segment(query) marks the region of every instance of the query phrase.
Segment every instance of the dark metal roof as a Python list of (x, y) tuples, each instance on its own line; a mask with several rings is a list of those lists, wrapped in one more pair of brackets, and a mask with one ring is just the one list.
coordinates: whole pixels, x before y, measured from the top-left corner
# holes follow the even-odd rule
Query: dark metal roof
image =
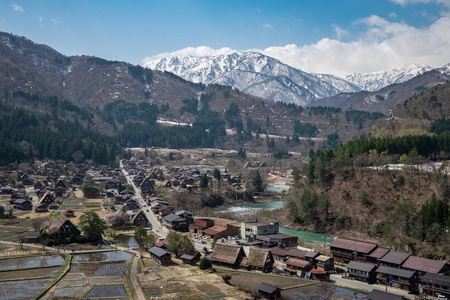
[(376, 265), (366, 263), (362, 263), (354, 261), (350, 261), (347, 265), (347, 268), (350, 269), (358, 270), (367, 272), (371, 272), (372, 270), (376, 268)]
[(258, 285), (257, 290), (260, 291), (270, 294), (274, 293), (278, 288), (275, 286), (273, 286), (262, 282)]
[(424, 272), (437, 274), (441, 272), (445, 268), (446, 264), (445, 262), (434, 260), (424, 258), (415, 256), (411, 256), (403, 263), (402, 268), (416, 270)]
[(398, 252), (394, 251), (390, 251), (384, 256), (380, 259), (380, 262), (394, 264), (401, 265), (410, 255), (406, 253)]
[(421, 282), (424, 283), (428, 283), (443, 286), (450, 288), (450, 276), (433, 274), (431, 273), (427, 273), (422, 277)]
[(398, 276), (404, 278), (410, 278), (414, 276), (415, 272), (415, 271), (406, 270), (402, 269), (393, 268), (384, 266), (379, 266), (376, 272), (379, 273), (390, 275)]
[(382, 291), (373, 289), (367, 296), (367, 299), (372, 300), (401, 300), (405, 299), (403, 296), (399, 295), (397, 295)]
[(389, 248), (379, 247), (376, 249), (369, 255), (367, 256), (372, 257), (378, 259), (380, 259), (387, 254), (390, 250)]
[(356, 251), (360, 253), (367, 254), (368, 254), (372, 251), (377, 247), (377, 243), (368, 242), (357, 240), (342, 238), (336, 238), (335, 240), (330, 243), (330, 247), (334, 247), (343, 249), (351, 251)]
[(153, 247), (148, 250), (151, 254), (152, 254), (158, 257), (161, 257), (168, 254), (170, 255), (170, 253), (163, 249), (156, 246)]

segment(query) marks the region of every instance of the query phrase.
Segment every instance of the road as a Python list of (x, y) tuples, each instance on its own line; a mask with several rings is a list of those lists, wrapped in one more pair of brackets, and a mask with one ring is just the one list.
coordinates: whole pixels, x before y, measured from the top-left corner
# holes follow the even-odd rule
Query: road
[(120, 166), (127, 180), (127, 183), (133, 187), (135, 192), (135, 196), (138, 200), (141, 206), (142, 210), (145, 214), (150, 222), (152, 226), (152, 230), (158, 235), (162, 238), (165, 238), (169, 232), (167, 228), (161, 225), (161, 224), (157, 219), (157, 218), (151, 209), (147, 204), (141, 193), (141, 190), (137, 187), (133, 181), (133, 175), (128, 174), (128, 173), (124, 168), (121, 160), (120, 162)]

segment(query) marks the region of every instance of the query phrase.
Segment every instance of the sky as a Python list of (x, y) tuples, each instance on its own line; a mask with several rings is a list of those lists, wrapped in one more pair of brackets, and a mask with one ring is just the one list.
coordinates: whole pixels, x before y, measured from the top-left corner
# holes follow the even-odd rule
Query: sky
[(134, 64), (142, 64), (151, 59), (174, 55), (205, 55), (226, 54), (237, 50), (246, 51), (257, 51), (276, 58), (285, 63), (308, 72), (332, 74), (340, 76), (355, 72), (364, 73), (383, 70), (409, 64), (426, 64), (432, 67), (439, 67), (450, 62), (450, 0), (269, 0), (99, 0), (0, 0), (0, 31), (12, 33), (49, 46), (66, 55), (92, 55), (110, 60), (125, 61)]

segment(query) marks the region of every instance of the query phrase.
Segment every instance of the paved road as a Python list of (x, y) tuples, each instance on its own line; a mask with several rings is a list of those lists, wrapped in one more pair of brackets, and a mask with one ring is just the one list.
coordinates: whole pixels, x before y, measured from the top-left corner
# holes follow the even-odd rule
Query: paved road
[(121, 160), (120, 162), (120, 166), (127, 180), (127, 183), (133, 187), (135, 192), (135, 196), (138, 200), (140, 204), (142, 209), (146, 215), (148, 219), (152, 225), (152, 230), (158, 235), (163, 238), (165, 238), (169, 232), (167, 228), (161, 225), (161, 224), (157, 219), (157, 218), (151, 209), (147, 204), (141, 193), (141, 190), (137, 187), (136, 186), (133, 181), (133, 176), (128, 174), (128, 173), (124, 168)]
[[(384, 291), (386, 291), (386, 286), (378, 284), (369, 284), (359, 281), (342, 278), (342, 274), (331, 274), (330, 279), (333, 282), (338, 286), (347, 287), (356, 289), (363, 290), (370, 292), (374, 289)], [(414, 299), (413, 295), (408, 294), (408, 292), (400, 289), (391, 287), (387, 287), (387, 292), (394, 294), (403, 296), (407, 299)]]

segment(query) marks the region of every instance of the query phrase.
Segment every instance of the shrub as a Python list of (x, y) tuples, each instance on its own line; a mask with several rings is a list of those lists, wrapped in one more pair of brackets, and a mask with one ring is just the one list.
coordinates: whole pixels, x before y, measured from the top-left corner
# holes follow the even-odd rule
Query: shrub
[(209, 269), (213, 266), (212, 265), (209, 259), (208, 259), (204, 257), (204, 258), (201, 259), (199, 264), (199, 268), (203, 270)]

